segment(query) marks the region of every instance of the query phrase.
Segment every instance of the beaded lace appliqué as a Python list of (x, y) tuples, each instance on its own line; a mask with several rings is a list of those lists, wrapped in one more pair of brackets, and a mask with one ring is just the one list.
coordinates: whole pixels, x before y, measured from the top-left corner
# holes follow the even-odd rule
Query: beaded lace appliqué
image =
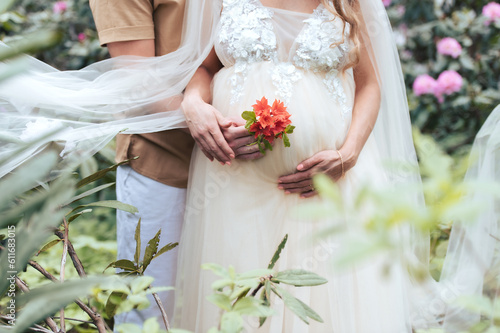
[[(349, 51), (349, 44), (348, 40), (349, 28), (347, 23), (345, 29), (344, 28), (342, 22), (324, 7), (321, 6), (314, 11), (313, 17), (304, 21), (306, 25), (305, 29), (300, 33), (296, 40), (298, 47), (293, 60), (296, 66), (319, 73), (325, 73), (324, 83), (332, 97), (340, 104), (343, 118), (351, 110), (347, 105), (347, 98), (339, 76), (339, 69), (345, 61), (346, 55)], [(337, 47), (331, 47), (336, 43)]]
[(276, 92), (276, 96), (282, 100), (287, 105), (291, 99), (293, 92), (294, 84), (302, 78), (302, 73), (291, 63), (285, 62), (281, 62), (275, 65), (271, 73), (273, 84), (277, 88)]
[[(302, 78), (302, 70), (324, 74), (323, 81), (330, 94), (340, 105), (343, 118), (351, 110), (347, 105), (347, 98), (339, 76), (339, 69), (345, 61), (346, 55), (349, 51), (348, 35), (349, 31), (349, 24), (344, 28), (342, 22), (324, 7), (320, 5), (309, 19), (305, 20), (305, 27), (295, 40), (297, 48), (291, 62), (280, 62), (277, 54), (277, 41), (272, 20), (273, 12), (264, 6), (257, 0), (223, 0), (223, 8), (218, 39), (219, 43), (225, 47), (227, 54), (234, 58), (234, 73), (231, 78), (231, 104), (236, 103), (242, 96), (245, 80), (249, 72), (249, 64), (264, 61), (273, 61), (275, 65), (270, 72), (276, 91), (276, 95), (287, 104), (292, 97), (294, 84)], [(343, 37), (341, 31), (345, 29)]]
[(219, 33), (219, 42), (224, 45), (229, 55), (235, 59), (235, 74), (231, 77), (232, 93), (231, 103), (234, 103), (241, 98), (245, 79), (248, 73), (248, 65), (256, 62), (272, 60), (276, 60), (277, 54), (277, 43), (271, 20), (272, 16), (272, 12), (268, 9), (252, 1), (232, 0), (223, 0), (223, 12), (221, 18), (221, 27)]

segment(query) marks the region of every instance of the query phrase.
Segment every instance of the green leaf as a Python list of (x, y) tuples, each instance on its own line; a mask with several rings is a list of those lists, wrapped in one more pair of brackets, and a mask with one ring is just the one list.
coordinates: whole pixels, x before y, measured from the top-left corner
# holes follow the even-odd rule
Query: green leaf
[(243, 329), (243, 321), (242, 317), (238, 313), (232, 312), (227, 312), (222, 315), (221, 322), (221, 332), (224, 333), (240, 333)]
[[(0, 208), (8, 203), (16, 197), (33, 188), (39, 184), (38, 181), (45, 179), (49, 175), (50, 171), (56, 164), (58, 160), (58, 154), (54, 151), (49, 151), (49, 152), (41, 154), (35, 159), (31, 160), (13, 172), (3, 177), (0, 183)], [(0, 228), (4, 227), (7, 224), (0, 223)]]
[(141, 240), (140, 236), (141, 222), (141, 218), (139, 218), (138, 224), (137, 224), (135, 232), (134, 238), (136, 242), (136, 248), (134, 256), (134, 261), (138, 267), (139, 265), (140, 256), (141, 248)]
[(289, 293), (284, 289), (276, 285), (273, 290), (277, 295), (281, 297), (286, 306), (293, 312), (302, 320), (307, 324), (309, 324), (308, 317), (319, 322), (323, 322), (322, 318), (313, 310), (307, 305)]
[(32, 325), (53, 314), (57, 311), (73, 301), (77, 298), (86, 295), (92, 287), (98, 284), (104, 278), (100, 277), (95, 277), (60, 283), (51, 283), (32, 290), (16, 298), (16, 305), (18, 309), (22, 309), (16, 320), (16, 332), (24, 332)]
[(85, 209), (71, 216), (67, 219), (67, 222), (70, 223), (72, 222), (84, 214), (92, 212), (92, 209)]
[(241, 315), (246, 315), (260, 317), (267, 317), (272, 315), (275, 313), (272, 309), (267, 306), (263, 305), (262, 301), (253, 297), (243, 297), (236, 302), (233, 307), (233, 311), (238, 313)]
[(104, 201), (99, 201), (84, 205), (81, 205), (75, 208), (70, 212), (66, 215), (69, 215), (82, 208), (89, 207), (102, 207), (118, 209), (126, 212), (133, 213), (133, 214), (138, 212), (137, 208), (131, 205), (123, 203), (119, 201), (113, 200), (106, 200)]
[[(18, 39), (9, 43), (9, 48), (5, 48), (0, 51), (0, 61), (11, 59), (25, 53), (30, 53), (48, 48), (58, 43), (61, 38), (61, 34), (55, 31), (40, 31), (40, 30), (33, 33), (25, 34), (22, 39)], [(4, 6), (0, 5), (0, 10), (2, 6)]]
[(158, 322), (156, 317), (153, 317), (148, 319), (144, 322), (142, 331), (145, 333), (159, 333), (160, 331), (160, 326)]
[(161, 248), (153, 257), (153, 259), (157, 258), (158, 257), (162, 254), (171, 250), (177, 247), (178, 245), (177, 241), (176, 243), (170, 243)]
[(286, 132), (284, 132), (283, 135), (283, 142), (285, 147), (290, 147), (290, 142)]
[(143, 270), (141, 271), (145, 272), (147, 267), (148, 267), (152, 260), (154, 255), (156, 254), (158, 250), (158, 246), (160, 239), (161, 233), (161, 229), (160, 229), (153, 238), (149, 241), (147, 246), (146, 247), (143, 262)]
[(211, 288), (215, 291), (221, 290), (225, 287), (234, 285), (234, 281), (231, 279), (221, 279), (212, 283)]
[(127, 294), (119, 291), (113, 291), (109, 296), (106, 303), (105, 308), (106, 315), (110, 318), (111, 318), (115, 315), (119, 305), (122, 302), (127, 298)]
[(287, 271), (278, 272), (272, 279), (273, 282), (277, 282), (291, 285), (296, 286), (315, 286), (327, 283), (329, 281), (321, 277), (315, 273), (300, 269), (285, 270)]
[[(266, 281), (262, 290), (260, 297), (261, 300), (263, 305), (269, 307), (270, 307), (270, 301), (271, 283), (268, 281)], [(267, 318), (268, 317), (260, 317), (259, 320), (259, 327), (261, 327), (265, 322)]]
[(40, 253), (48, 250), (63, 240), (60, 239), (55, 239), (49, 242), (45, 245), (38, 251), (36, 255), (38, 256)]
[(318, 193), (322, 196), (334, 202), (342, 202), (342, 196), (339, 188), (337, 184), (332, 181), (331, 178), (323, 174), (318, 174), (313, 177), (314, 188), (318, 191)]
[(242, 116), (243, 119), (247, 121), (252, 121), (252, 123), (257, 121), (256, 115), (254, 111), (244, 111), (241, 116)]
[(73, 203), (84, 198), (100, 191), (114, 185), (116, 183), (108, 183), (110, 184), (105, 184), (94, 188), (78, 195), (72, 198), (71, 198), (69, 202), (64, 204), (64, 205), (68, 205)]
[(120, 324), (114, 329), (119, 333), (142, 333), (142, 330), (138, 325), (130, 323), (122, 323), (124, 324)]
[(290, 134), (292, 134), (294, 132), (295, 126), (289, 125), (285, 128), (285, 133)]
[(273, 146), (272, 145), (269, 141), (264, 139), (263, 141), (266, 149), (269, 149), (267, 150), (271, 151), (273, 150)]
[(106, 267), (104, 271), (108, 269), (109, 267), (118, 268), (122, 269), (129, 272), (137, 271), (139, 269), (138, 268), (132, 261), (124, 259), (122, 259), (111, 263)]
[(219, 276), (225, 278), (230, 279), (232, 280), (229, 273), (227, 269), (222, 266), (218, 264), (212, 263), (206, 263), (201, 265), (202, 269), (209, 270), (210, 270), (215, 274)]
[(135, 160), (139, 157), (134, 157), (134, 158), (126, 160), (114, 165), (107, 168), (99, 171), (89, 176), (84, 178), (77, 183), (77, 188), (81, 188), (82, 187), (98, 180), (102, 178), (108, 173), (114, 171), (120, 166), (124, 164), (126, 164), (133, 160)]
[(306, 311), (300, 302), (294, 297), (286, 291), (284, 289), (277, 287), (279, 286), (274, 286), (273, 288), (272, 286), (272, 291), (282, 299), (285, 305), (303, 321), (307, 324), (309, 324), (307, 313)]
[(299, 299), (297, 297), (296, 299), (302, 306), (305, 310), (308, 317), (318, 322), (322, 323), (324, 322), (322, 318), (311, 308), (306, 304)]
[(3, 13), (7, 11), (7, 9), (9, 9), (15, 1), (16, 0), (3, 0), (1, 4), (0, 2), (0, 13)]
[(132, 280), (131, 285), (131, 290), (133, 294), (137, 294), (144, 291), (145, 290), (150, 287), (154, 280), (154, 278), (150, 276), (141, 276)]
[(262, 143), (262, 139), (259, 135), (258, 141), (257, 139), (257, 144), (259, 148), (259, 150), (264, 156), (266, 153), (265, 146), (265, 142), (263, 145)]
[(236, 287), (230, 295), (229, 298), (232, 300), (239, 299), (247, 295), (249, 291), (250, 291), (252, 287), (256, 287), (258, 284), (258, 282), (257, 281), (255, 285), (251, 287), (241, 286)]
[(215, 294), (207, 296), (207, 300), (219, 307), (219, 308), (230, 312), (232, 307), (230, 298), (226, 295), (222, 294)]
[(273, 269), (276, 263), (279, 258), (281, 253), (285, 246), (288, 238), (288, 234), (287, 233), (279, 245), (272, 258), (268, 266), (268, 269)]
[(251, 270), (241, 274), (238, 274), (237, 277), (236, 281), (245, 280), (255, 278), (265, 277), (274, 274), (274, 271), (270, 269), (254, 269), (256, 270)]

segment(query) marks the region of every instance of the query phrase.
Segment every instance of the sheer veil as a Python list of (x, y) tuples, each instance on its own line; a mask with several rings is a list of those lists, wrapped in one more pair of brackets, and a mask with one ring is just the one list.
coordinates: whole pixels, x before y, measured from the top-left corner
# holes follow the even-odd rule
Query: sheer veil
[[(30, 142), (42, 134), (61, 129), (59, 132), (37, 143), (35, 147), (0, 165), (0, 178), (42, 150), (50, 142), (62, 143), (60, 169), (68, 168), (68, 164), (77, 163), (99, 150), (118, 133), (145, 133), (177, 128), (186, 127), (183, 115), (179, 108), (183, 90), (196, 70), (211, 50), (214, 29), (217, 24), (217, 1), (187, 1), (181, 46), (176, 52), (158, 58), (124, 57), (111, 59), (99, 62), (77, 71), (59, 71), (31, 57), (24, 56), (29, 69), (24, 74), (0, 83), (0, 107), (2, 118), (0, 125), (0, 160), (14, 152), (23, 141)], [(0, 63), (0, 68), (10, 65), (8, 63)], [(0, 48), (8, 47), (0, 42)]]
[[(0, 161), (17, 149), (22, 142), (29, 142), (52, 129), (62, 128), (31, 149), (0, 165), (0, 178), (43, 150), (51, 142), (61, 143), (61, 169), (78, 162), (96, 152), (119, 132), (130, 133), (142, 133), (186, 127), (179, 105), (183, 90), (198, 67), (211, 50), (220, 12), (221, 1), (199, 0), (187, 0), (182, 43), (178, 51), (156, 58), (125, 57), (106, 60), (77, 71), (61, 72), (31, 57), (26, 57), (29, 69), (26, 73), (0, 84), (0, 111), (2, 115), (0, 126)], [(413, 283), (412, 323), (416, 328), (441, 325), (453, 332), (471, 325), (479, 318), (462, 308), (436, 308), (435, 304), (463, 295), (481, 295), (484, 283), (492, 281), (489, 269), (498, 261), (498, 218), (500, 212), (491, 198), (482, 193), (470, 194), (490, 204), (475, 224), (469, 223), (458, 224), (451, 236), (449, 251), (440, 284), (433, 283), (429, 275), (427, 283)], [(377, 71), (382, 96), (380, 113), (373, 134), (384, 159), (393, 162), (389, 178), (392, 185), (405, 184), (419, 188), (421, 182), (418, 172), (418, 162), (413, 144), (411, 126), (403, 76), (389, 20), (381, 0), (359, 0), (363, 20), (366, 28), (362, 34), (362, 40), (368, 48), (372, 62)], [(478, 135), (474, 149), (479, 157), (467, 174), (468, 179), (499, 180), (500, 173), (496, 169), (500, 160), (500, 108), (497, 108)], [(429, 253), (429, 237), (409, 228), (404, 233), (406, 255), (424, 269), (428, 269)], [(422, 191), (416, 191), (409, 199), (424, 206)], [(453, 297), (448, 297), (448, 290), (453, 290)], [(496, 284), (499, 274), (492, 276)], [(0, 63), (0, 68), (10, 65)]]

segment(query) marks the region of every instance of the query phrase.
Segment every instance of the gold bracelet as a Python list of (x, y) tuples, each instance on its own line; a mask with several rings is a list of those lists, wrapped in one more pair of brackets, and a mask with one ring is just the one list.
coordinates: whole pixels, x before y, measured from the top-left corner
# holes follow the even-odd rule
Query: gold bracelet
[(339, 150), (335, 151), (337, 152), (340, 158), (341, 162), (341, 166), (342, 172), (341, 179), (344, 178), (345, 174), (344, 163), (343, 157)]

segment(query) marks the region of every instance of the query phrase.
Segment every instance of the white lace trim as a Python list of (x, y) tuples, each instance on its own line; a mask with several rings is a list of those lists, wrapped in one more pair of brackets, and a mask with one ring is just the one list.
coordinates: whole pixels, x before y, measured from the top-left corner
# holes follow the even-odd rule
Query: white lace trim
[(269, 10), (254, 1), (230, 0), (223, 0), (223, 11), (221, 17), (221, 25), (218, 38), (220, 44), (225, 46), (228, 54), (234, 58), (235, 62), (235, 74), (231, 77), (232, 93), (231, 103), (236, 103), (240, 98), (242, 94), (246, 77), (248, 73), (248, 65), (254, 63), (262, 61), (276, 60), (277, 54), (277, 42), (273, 26), (271, 20), (273, 13)]
[[(292, 96), (294, 84), (302, 78), (301, 69), (325, 74), (323, 81), (331, 97), (340, 104), (343, 120), (350, 111), (347, 102), (347, 98), (339, 76), (339, 69), (346, 60), (346, 56), (349, 51), (349, 25), (346, 26), (342, 37), (343, 24), (341, 20), (327, 10), (324, 6), (320, 5), (314, 12), (311, 18), (304, 20), (305, 27), (297, 37), (296, 42), (297, 47), (292, 63), (278, 61), (277, 40), (272, 22), (273, 12), (264, 6), (257, 0), (223, 0), (223, 6), (218, 41), (226, 50), (228, 55), (234, 58), (234, 73), (230, 78), (231, 88), (231, 104), (236, 103), (242, 96), (246, 79), (249, 73), (249, 65), (257, 62), (272, 61), (275, 65), (270, 74), (278, 97), (288, 104)], [(337, 43), (336, 47), (330, 46)]]

